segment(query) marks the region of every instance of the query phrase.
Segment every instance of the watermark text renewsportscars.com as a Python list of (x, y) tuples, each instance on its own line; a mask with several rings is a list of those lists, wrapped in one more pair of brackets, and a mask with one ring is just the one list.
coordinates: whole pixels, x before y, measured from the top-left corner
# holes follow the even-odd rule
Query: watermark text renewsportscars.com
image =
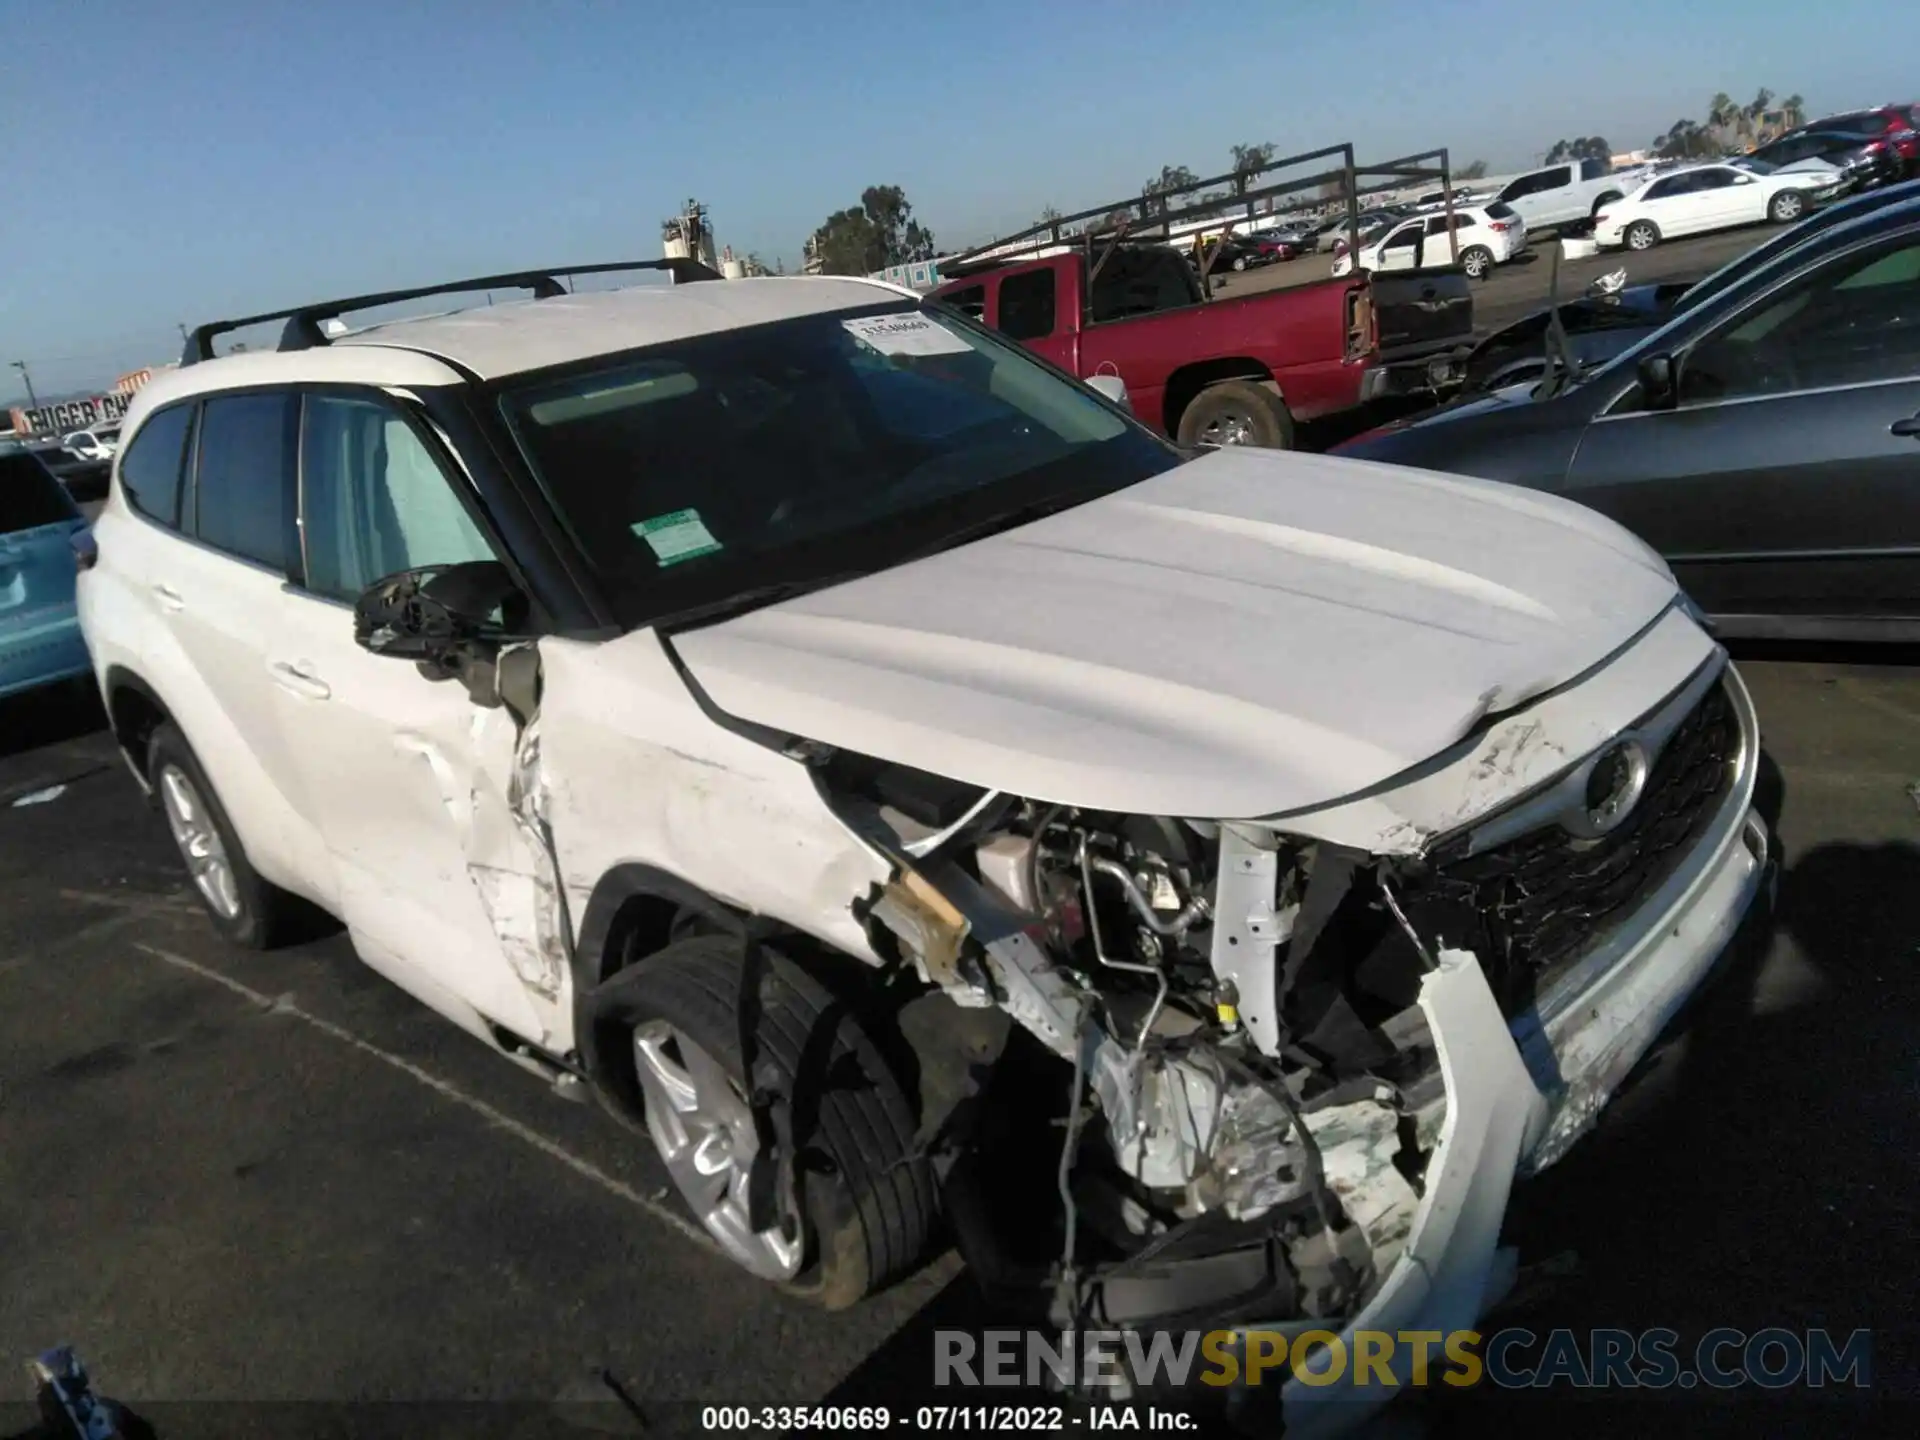
[(1689, 1341), (1672, 1329), (1556, 1329), (1541, 1333), (1518, 1327), (1491, 1331), (1358, 1331), (1346, 1338), (1324, 1328), (1296, 1333), (1258, 1330), (1198, 1332), (939, 1330), (934, 1333), (933, 1383), (937, 1387), (1033, 1387), (1051, 1385), (1142, 1388), (1279, 1384), (1292, 1379), (1316, 1387), (1446, 1387), (1695, 1389), (1868, 1387), (1871, 1383), (1872, 1331), (1715, 1328)]

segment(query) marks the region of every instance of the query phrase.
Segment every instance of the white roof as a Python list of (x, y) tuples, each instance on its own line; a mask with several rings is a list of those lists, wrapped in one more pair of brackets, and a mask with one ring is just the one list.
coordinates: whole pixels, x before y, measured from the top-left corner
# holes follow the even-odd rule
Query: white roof
[(643, 286), (475, 308), (453, 314), (374, 325), (337, 340), (333, 349), (372, 346), (399, 347), (451, 359), (485, 380), (649, 345), (801, 316), (876, 304), (913, 292), (864, 278), (802, 276)]
[(246, 386), (324, 382), (403, 387), (452, 385), (462, 378), (446, 360), (487, 379), (699, 335), (801, 316), (872, 305), (893, 298), (919, 298), (910, 290), (875, 280), (850, 277), (765, 277), (736, 280), (648, 286), (509, 303), (373, 325), (336, 338), (329, 345), (289, 352), (249, 351), (160, 373), (138, 391), (123, 424), (128, 435), (158, 406), (192, 395)]

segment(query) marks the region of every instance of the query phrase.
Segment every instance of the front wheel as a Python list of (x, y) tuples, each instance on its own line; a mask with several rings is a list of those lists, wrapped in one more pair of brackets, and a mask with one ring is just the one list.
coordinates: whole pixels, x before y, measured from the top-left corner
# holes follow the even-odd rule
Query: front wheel
[(1485, 247), (1472, 246), (1461, 256), (1461, 263), (1467, 275), (1476, 280), (1485, 278), (1490, 275), (1496, 263), (1492, 252)]
[(1651, 222), (1642, 220), (1635, 222), (1627, 228), (1623, 238), (1628, 248), (1635, 251), (1647, 251), (1659, 243), (1660, 237), (1658, 230)]
[(1281, 397), (1251, 381), (1236, 380), (1217, 383), (1200, 392), (1180, 416), (1177, 438), (1182, 445), (1193, 447), (1215, 447), (1235, 445), (1284, 449), (1293, 448), (1293, 421)]
[(1788, 224), (1797, 221), (1806, 213), (1806, 197), (1797, 190), (1785, 190), (1775, 195), (1768, 204), (1768, 219), (1777, 224)]
[(1237, 272), (1244, 272), (1248, 266), (1248, 262), (1245, 256), (1236, 256), (1231, 263), (1231, 268)]
[[(789, 958), (765, 948), (750, 959), (739, 937), (699, 935), (674, 943), (642, 963), (619, 1001), (618, 1021), (626, 1027), (649, 1134), (686, 1206), (728, 1257), (756, 1276), (833, 1310), (846, 1307), (904, 1274), (924, 1253), (936, 1222), (937, 1202), (932, 1170), (914, 1145), (915, 1119), (902, 1085), (850, 1010)], [(756, 1158), (771, 1140), (789, 1160), (774, 1173), (767, 1224), (754, 1225), (752, 1188)], [(743, 1008), (750, 1009), (755, 1060), (750, 1080), (742, 1056)], [(742, 985), (749, 964), (757, 967), (750, 990)]]

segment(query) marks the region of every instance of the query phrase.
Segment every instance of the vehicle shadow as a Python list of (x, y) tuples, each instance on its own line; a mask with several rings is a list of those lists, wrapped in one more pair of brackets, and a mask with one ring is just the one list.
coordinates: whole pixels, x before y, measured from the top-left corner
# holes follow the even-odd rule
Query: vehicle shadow
[(0, 759), (23, 753), (97, 732), (107, 727), (107, 717), (97, 689), (90, 676), (74, 681), (59, 683), (0, 700)]

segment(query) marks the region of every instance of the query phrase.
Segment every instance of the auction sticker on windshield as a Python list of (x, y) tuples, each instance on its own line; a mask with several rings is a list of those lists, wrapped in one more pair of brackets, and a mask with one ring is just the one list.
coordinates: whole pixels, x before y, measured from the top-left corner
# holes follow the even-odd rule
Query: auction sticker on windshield
[(663, 567), (718, 552), (723, 548), (707, 528), (696, 510), (684, 509), (636, 523), (630, 529), (653, 550), (659, 564)]
[(841, 322), (847, 331), (883, 354), (892, 355), (928, 355), (966, 353), (972, 348), (963, 338), (928, 318), (917, 314), (897, 314), (846, 319)]

